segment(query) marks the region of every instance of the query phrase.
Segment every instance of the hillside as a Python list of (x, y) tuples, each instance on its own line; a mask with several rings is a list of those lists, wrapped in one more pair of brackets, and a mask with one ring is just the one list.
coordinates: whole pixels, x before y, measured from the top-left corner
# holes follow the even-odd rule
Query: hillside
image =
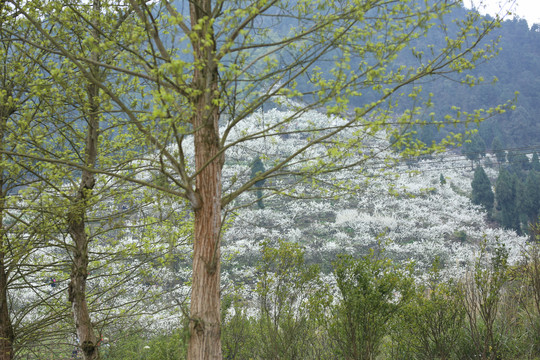
[[(481, 207), (472, 204), (470, 199), (473, 171), (470, 161), (464, 156), (449, 151), (407, 164), (402, 163), (390, 168), (382, 166), (382, 156), (363, 173), (359, 170), (340, 173), (340, 179), (347, 182), (347, 187), (354, 190), (347, 195), (322, 197), (316, 196), (310, 199), (271, 194), (269, 185), (263, 186), (263, 209), (258, 205), (255, 191), (243, 198), (244, 207), (237, 208), (231, 217), (233, 221), (225, 233), (224, 240), (225, 252), (233, 258), (226, 266), (226, 270), (241, 276), (258, 256), (263, 239), (275, 243), (279, 239), (301, 243), (305, 249), (308, 261), (319, 264), (329, 272), (331, 263), (340, 252), (358, 256), (367, 254), (369, 248), (379, 248), (378, 241), (384, 244), (389, 256), (402, 261), (414, 260), (420, 272), (430, 267), (435, 257), (439, 257), (449, 276), (458, 278), (471, 264), (478, 250), (478, 245), (485, 235), (490, 244), (500, 240), (510, 251), (510, 262), (518, 261), (527, 238), (512, 231), (500, 229), (488, 220), (485, 212)], [(271, 161), (271, 153), (293, 148), (289, 142), (300, 141), (291, 137), (272, 144), (261, 141), (249, 149), (264, 148), (265, 161)], [(494, 156), (488, 155), (483, 161), (494, 187), (498, 172)], [(236, 176), (250, 174), (250, 157), (234, 167)], [(308, 194), (322, 191), (304, 183), (301, 191)], [(305, 118), (316, 119), (315, 114), (307, 114)], [(277, 116), (277, 109), (265, 117)], [(377, 147), (386, 148), (382, 142)]]

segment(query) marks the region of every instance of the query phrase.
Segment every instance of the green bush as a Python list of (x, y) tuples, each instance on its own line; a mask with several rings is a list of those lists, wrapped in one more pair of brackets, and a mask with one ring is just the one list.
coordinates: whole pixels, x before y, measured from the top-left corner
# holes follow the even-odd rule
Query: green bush
[(259, 280), (257, 284), (257, 290), (259, 309), (255, 330), (258, 336), (257, 341), (258, 345), (255, 353), (259, 359), (299, 359), (316, 358), (316, 353), (320, 350), (318, 346), (321, 342), (317, 332), (321, 317), (324, 317), (332, 299), (327, 285), (320, 278), (320, 271), (317, 265), (306, 265), (303, 251), (298, 244), (283, 241), (279, 241), (277, 247), (273, 247), (267, 242), (263, 243), (261, 248), (262, 256), (258, 266)]
[(504, 289), (508, 284), (509, 269), (507, 264), (508, 252), (503, 244), (497, 244), (490, 255), (487, 250), (486, 240), (481, 245), (480, 254), (476, 259), (473, 271), (467, 278), (462, 281), (463, 301), (462, 306), (465, 310), (467, 315), (467, 326), (470, 338), (475, 346), (475, 354), (482, 359), (499, 359), (504, 352), (505, 334), (504, 324), (496, 322), (500, 317), (501, 306)]
[(253, 355), (257, 346), (255, 336), (255, 320), (247, 316), (247, 307), (243, 299), (235, 293), (224, 296), (222, 300), (222, 330), (221, 335), (223, 358), (224, 360), (243, 359), (250, 359)]
[(430, 273), (428, 284), (423, 286), (419, 286), (412, 301), (408, 303), (397, 323), (397, 330), (394, 334), (395, 341), (401, 348), (401, 353), (405, 352), (409, 353), (409, 359), (430, 360), (438, 359), (442, 360), (457, 359), (458, 343), (464, 338), (464, 322), (466, 313), (463, 307), (461, 298), (462, 294), (457, 286), (451, 282), (441, 282), (438, 259), (436, 261)]
[(336, 281), (341, 298), (340, 302), (335, 306), (329, 332), (335, 346), (334, 350), (336, 355), (346, 359), (374, 360), (380, 352), (383, 340), (389, 333), (390, 325), (402, 312), (414, 293), (414, 284), (410, 269), (402, 270), (390, 260), (381, 256), (377, 257), (372, 250), (368, 255), (357, 260), (347, 255), (341, 255), (334, 265)]
[(187, 355), (187, 350), (186, 333), (183, 327), (174, 330), (169, 333), (148, 334), (140, 333), (130, 335), (116, 339), (111, 339), (110, 344), (101, 346), (101, 358), (104, 360), (172, 360), (185, 359)]

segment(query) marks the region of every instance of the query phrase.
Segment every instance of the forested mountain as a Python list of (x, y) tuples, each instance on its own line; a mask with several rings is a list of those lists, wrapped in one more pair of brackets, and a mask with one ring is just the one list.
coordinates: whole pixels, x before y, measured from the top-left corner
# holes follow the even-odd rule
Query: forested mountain
[(471, 111), (480, 104), (484, 106), (495, 106), (513, 98), (515, 92), (519, 92), (516, 103), (516, 110), (498, 115), (483, 122), (480, 127), (480, 134), (490, 150), (494, 139), (498, 136), (506, 149), (538, 148), (540, 141), (540, 122), (538, 114), (540, 114), (540, 33), (538, 25), (533, 25), (530, 30), (525, 20), (516, 18), (501, 22), (501, 27), (490, 34), (491, 38), (499, 37), (499, 54), (485, 63), (480, 63), (472, 73), (483, 78), (484, 82), (465, 92), (453, 78), (426, 84), (426, 90), (433, 92), (435, 106), (445, 110), (455, 106), (467, 111)]
[[(464, 112), (472, 112), (476, 109), (494, 107), (515, 99), (515, 110), (491, 116), (480, 124), (479, 132), (488, 149), (492, 149), (493, 139), (498, 138), (504, 148), (527, 151), (532, 148), (537, 149), (540, 145), (540, 122), (538, 115), (540, 111), (540, 24), (529, 26), (524, 19), (510, 18), (501, 22), (500, 26), (487, 35), (483, 42), (492, 42), (499, 53), (495, 56), (485, 53), (486, 58), (478, 62), (474, 68), (467, 72), (449, 73), (443, 77), (427, 77), (409, 85), (409, 89), (415, 86), (422, 86), (422, 95), (412, 100), (400, 96), (396, 112), (401, 112), (429, 102), (429, 106), (417, 117), (428, 124), (417, 128), (418, 138), (428, 144), (433, 140), (440, 140), (450, 132), (457, 130), (453, 127), (438, 127), (429, 123), (433, 121), (440, 122), (446, 114), (455, 114), (458, 110)], [(441, 17), (440, 21), (434, 21), (430, 31), (412, 41), (408, 49), (400, 52), (394, 64), (394, 69), (401, 65), (414, 66), (425, 63), (430, 53), (444, 45), (445, 37), (456, 33), (459, 29), (459, 24), (473, 11), (459, 6), (448, 14)], [(377, 98), (376, 92), (369, 88), (363, 88), (360, 96), (350, 98), (351, 104), (361, 106)], [(269, 19), (268, 26), (278, 36), (285, 36), (295, 24), (295, 19), (289, 19), (276, 26)], [(315, 61), (311, 68), (329, 72), (333, 63), (326, 61)], [(307, 72), (298, 86), (304, 90), (310, 88), (311, 77)], [(495, 20), (487, 14), (483, 20), (490, 22)], [(287, 61), (287, 54), (282, 54), (279, 61)], [(464, 131), (465, 127), (459, 124), (456, 129)]]
[[(428, 94), (432, 94), (430, 105), (419, 117), (429, 124), (417, 129), (419, 138), (429, 144), (433, 140), (440, 140), (450, 131), (457, 131), (454, 127), (438, 128), (434, 125), (429, 125), (430, 121), (440, 121), (444, 115), (458, 111), (471, 112), (480, 106), (484, 108), (494, 107), (516, 98), (515, 110), (490, 117), (480, 124), (479, 133), (486, 144), (488, 149), (492, 149), (493, 140), (498, 137), (505, 149), (514, 149), (526, 152), (532, 149), (538, 150), (540, 143), (540, 62), (540, 25), (536, 24), (529, 27), (525, 19), (513, 18), (501, 22), (500, 27), (491, 32), (484, 41), (495, 41), (498, 54), (493, 57), (489, 56), (466, 75), (462, 73), (450, 74), (443, 78), (426, 78), (410, 86), (422, 86), (423, 98), (412, 101), (406, 98), (400, 98), (398, 108), (401, 112), (428, 101)], [(471, 11), (462, 7), (444, 16), (444, 25), (438, 24), (425, 36), (420, 37), (411, 43), (411, 52), (401, 52), (396, 64), (421, 64), (424, 58), (416, 52), (430, 53), (433, 44), (442, 44), (445, 36), (457, 29), (457, 25)], [(488, 14), (485, 21), (494, 21)], [(465, 130), (464, 126), (458, 126), (458, 130)], [(357, 100), (366, 101), (365, 97)], [(433, 119), (431, 113), (436, 114)]]

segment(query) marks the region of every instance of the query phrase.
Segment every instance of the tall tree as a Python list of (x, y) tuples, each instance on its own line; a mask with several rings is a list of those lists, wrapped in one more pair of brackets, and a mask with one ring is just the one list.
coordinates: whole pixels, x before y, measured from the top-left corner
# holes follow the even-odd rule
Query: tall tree
[[(34, 114), (40, 110), (40, 104), (34, 101), (33, 92), (39, 72), (37, 66), (27, 58), (28, 53), (43, 60), (46, 56), (39, 49), (19, 44), (11, 34), (14, 30), (22, 36), (30, 36), (32, 29), (26, 22), (16, 17), (16, 12), (4, 2), (0, 2), (0, 97), (0, 171), (0, 360), (13, 359), (17, 350), (16, 343), (24, 343), (23, 337), (32, 336), (24, 330), (25, 318), (25, 311), (20, 311), (13, 304), (15, 288), (25, 289), (31, 274), (41, 269), (38, 264), (32, 264), (28, 261), (33, 257), (38, 247), (38, 233), (41, 226), (41, 214), (34, 211), (35, 194), (25, 190), (36, 185), (36, 180), (28, 169), (32, 166), (31, 161), (17, 162), (3, 152), (20, 148), (19, 137), (29, 131), (26, 120), (31, 121), (31, 115), (26, 118), (22, 115), (26, 107), (34, 108)], [(29, 296), (24, 304), (27, 308), (27, 314), (36, 307), (33, 297)], [(40, 328), (37, 323), (32, 326), (34, 335)]]
[(511, 165), (512, 169), (517, 173), (520, 173), (531, 169), (531, 164), (529, 161), (529, 159), (525, 153), (519, 151), (513, 150), (508, 152), (508, 161)]
[(540, 162), (539, 157), (537, 152), (535, 151), (533, 154), (531, 161), (531, 164), (532, 170), (539, 172), (540, 172)]
[[(93, 327), (87, 302), (87, 279), (89, 272), (89, 252), (90, 240), (88, 226), (88, 212), (93, 203), (92, 199), (96, 180), (95, 173), (91, 170), (98, 165), (98, 137), (101, 130), (100, 123), (100, 114), (102, 110), (99, 87), (94, 83), (89, 83), (85, 80), (82, 84), (84, 91), (81, 103), (81, 115), (85, 124), (83, 148), (81, 152), (81, 162), (84, 167), (75, 194), (71, 199), (66, 215), (67, 219), (67, 230), (72, 240), (72, 259), (70, 279), (68, 290), (68, 299), (72, 306), (72, 313), (76, 328), (77, 337), (85, 360), (92, 360), (99, 359), (98, 338)], [(100, 42), (98, 30), (100, 28), (99, 21), (101, 9), (100, 0), (94, 0), (90, 9), (92, 25), (91, 36), (94, 41), (86, 56), (94, 62), (100, 61), (98, 49)], [(103, 77), (103, 70), (92, 64), (87, 70), (92, 76), (98, 79)]]
[[(7, 188), (5, 183), (9, 180), (5, 178), (6, 170), (4, 164), (0, 169), (0, 359), (7, 360), (13, 358), (13, 343), (15, 335), (13, 331), (13, 326), (9, 312), (8, 291), (8, 271), (6, 267), (6, 256), (7, 244), (4, 221), (6, 205)], [(1, 91), (0, 120), (0, 146), (4, 149), (8, 120), (12, 114), (16, 111), (17, 107), (13, 92), (13, 86), (4, 72)], [(4, 9), (0, 7), (0, 16), (4, 18)], [(4, 163), (4, 155), (1, 156), (0, 161)], [(6, 49), (2, 49), (2, 54), (7, 54)], [(4, 25), (2, 20), (0, 27)], [(6, 61), (4, 56), (2, 60)], [(5, 61), (4, 66), (7, 67)]]
[[(98, 359), (100, 338), (92, 312), (90, 290), (95, 295), (98, 291), (89, 288), (90, 273), (102, 259), (91, 258), (96, 246), (100, 245), (100, 258), (112, 259), (111, 263), (103, 266), (115, 267), (115, 274), (108, 277), (114, 281), (130, 282), (131, 278), (119, 264), (127, 254), (123, 245), (113, 252), (103, 245), (115, 238), (109, 233), (118, 233), (121, 228), (118, 224), (129, 219), (128, 214), (142, 202), (129, 196), (119, 196), (120, 191), (128, 193), (134, 188), (109, 179), (98, 179), (95, 169), (125, 174), (124, 157), (120, 155), (135, 147), (118, 128), (115, 117), (110, 114), (110, 101), (104, 97), (98, 85), (80, 74), (85, 72), (97, 79), (105, 79), (107, 69), (96, 65), (98, 61), (111, 61), (100, 57), (103, 36), (112, 36), (111, 32), (123, 22), (123, 17), (111, 18), (101, 12), (101, 1), (94, 0), (90, 6), (84, 5), (86, 17), (73, 24), (78, 41), (66, 42), (61, 32), (56, 33), (56, 41), (62, 42), (72, 53), (88, 59), (90, 63), (79, 69), (71, 63), (65, 63), (52, 52), (48, 62), (27, 53), (20, 54), (29, 63), (40, 68), (39, 81), (32, 96), (44, 105), (40, 107), (26, 107), (20, 117), (28, 121), (32, 130), (24, 134), (18, 134), (17, 141), (28, 146), (18, 150), (19, 156), (16, 161), (23, 161), (28, 158), (36, 162), (31, 168), (31, 175), (41, 180), (46, 186), (40, 200), (41, 208), (55, 228), (50, 236), (55, 247), (52, 251), (64, 253), (69, 260), (69, 280), (64, 282), (69, 286), (57, 287), (64, 291), (71, 306), (71, 322), (75, 327), (78, 348), (84, 359)], [(57, 21), (71, 21), (76, 10), (72, 7), (59, 6), (62, 11), (55, 13)], [(122, 198), (124, 208), (129, 201), (130, 211), (119, 211), (106, 203), (112, 198)], [(101, 304), (107, 302), (114, 287), (108, 285), (99, 290)], [(137, 261), (131, 260), (130, 271), (137, 271), (145, 254), (136, 254)], [(142, 297), (134, 295), (128, 299), (131, 313), (137, 306)], [(110, 139), (124, 136), (123, 145), (111, 144)], [(25, 44), (14, 31), (11, 35), (16, 45)], [(46, 40), (35, 44), (42, 48), (49, 46)], [(48, 157), (48, 162), (35, 161), (42, 157)], [(41, 115), (33, 117), (28, 115), (39, 111)], [(114, 308), (124, 301), (115, 300)], [(149, 195), (139, 191), (136, 196)], [(144, 219), (141, 223), (153, 223)], [(150, 218), (154, 213), (145, 213)]]
[[(415, 123), (420, 109), (416, 106), (399, 117), (392, 113), (396, 99), (405, 94), (421, 102), (421, 87), (415, 86), (422, 79), (472, 69), (476, 61), (490, 55), (495, 47), (490, 43), (478, 49), (479, 42), (498, 24), (496, 20), (481, 21), (479, 14), (470, 12), (432, 48), (412, 49), (415, 65), (395, 66), (394, 61), (400, 52), (410, 52), (409, 43), (440, 23), (444, 14), (461, 5), (460, 1), (437, 0), (429, 5), (411, 0), (397, 2), (348, 0), (334, 2), (263, 0), (251, 1), (203, 0), (172, 2), (165, 0), (154, 2), (132, 0), (102, 2), (102, 13), (116, 13), (120, 17), (134, 17), (129, 26), (120, 25), (114, 37), (105, 35), (101, 52), (113, 54), (118, 61), (112, 64), (76, 54), (54, 36), (59, 33), (79, 34), (70, 21), (56, 22), (64, 7), (75, 9), (73, 18), (84, 17), (86, 5), (63, 0), (55, 2), (12, 2), (20, 13), (35, 25), (53, 52), (77, 67), (82, 74), (115, 104), (115, 110), (123, 114), (125, 129), (145, 140), (157, 167), (173, 186), (165, 187), (146, 181), (146, 185), (190, 201), (194, 216), (193, 268), (190, 315), (189, 359), (221, 359), (220, 328), (220, 243), (222, 227), (222, 210), (230, 208), (236, 198), (265, 178), (274, 178), (274, 190), (283, 193), (288, 185), (278, 183), (277, 178), (287, 176), (297, 182), (310, 181), (316, 185), (321, 177), (344, 168), (362, 168), (370, 160), (387, 152), (365, 148), (379, 136), (392, 137), (398, 142), (411, 136), (410, 125)], [(255, 178), (238, 176), (230, 187), (223, 191), (225, 155), (250, 146), (262, 138), (274, 141), (285, 135), (299, 135), (297, 146), (274, 156), (266, 170)], [(266, 103), (288, 108), (288, 116), (258, 123), (249, 116)], [(481, 112), (466, 114), (459, 112), (456, 118), (445, 118), (452, 122), (481, 120)], [(112, 71), (105, 81), (86, 69), (89, 65)], [(417, 142), (403, 149), (406, 156), (422, 153), (426, 148)], [(301, 118), (314, 109), (325, 109), (324, 121)], [(356, 107), (347, 106), (352, 98), (360, 98), (365, 90), (372, 94)], [(44, 31), (41, 22), (42, 16), (54, 23), (55, 31)], [(99, 169), (72, 163), (64, 164), (98, 173)], [(342, 140), (339, 134), (350, 129), (354, 135), (350, 140)], [(125, 83), (138, 84), (138, 93), (126, 90)], [(314, 159), (310, 152), (315, 148), (326, 150)], [(352, 114), (338, 119), (335, 115)], [(504, 109), (490, 109), (489, 114)], [(452, 136), (445, 143), (455, 143)], [(83, 43), (92, 41), (90, 35)]]
[(520, 210), (527, 216), (529, 233), (531, 240), (534, 240), (534, 231), (531, 231), (538, 223), (540, 212), (540, 174), (534, 170), (529, 172), (525, 181), (521, 189)]
[(520, 228), (519, 215), (517, 209), (517, 180), (516, 176), (512, 174), (505, 169), (502, 169), (499, 174), (496, 184), (495, 193), (497, 203), (497, 207), (501, 212), (501, 225), (508, 229), (515, 229), (519, 234)]
[[(55, 162), (34, 167), (34, 173), (49, 185), (49, 193), (55, 193), (54, 205), (49, 202), (47, 211), (52, 214), (54, 222), (60, 224), (58, 233), (64, 235), (66, 240), (64, 244), (70, 259), (70, 274), (67, 289), (67, 296), (69, 301), (78, 344), (85, 360), (99, 359), (98, 338), (94, 329), (88, 304), (87, 283), (88, 281), (92, 232), (89, 227), (89, 214), (95, 203), (95, 188), (97, 180), (94, 169), (98, 166), (100, 148), (98, 144), (99, 135), (103, 132), (101, 125), (102, 102), (99, 87), (80, 76), (79, 70), (70, 63), (64, 63), (55, 55), (52, 61), (45, 63), (32, 58), (41, 68), (44, 76), (49, 74), (52, 83), (47, 92), (52, 94), (47, 112), (49, 119), (33, 122), (33, 133), (24, 139), (36, 146), (31, 153), (35, 155), (47, 154)], [(87, 33), (85, 44), (74, 42), (67, 45), (74, 54), (85, 57), (94, 62), (99, 61), (99, 19), (101, 12), (99, 0), (94, 0), (87, 9), (90, 31), (86, 30), (86, 22), (72, 24), (78, 33)], [(82, 70), (99, 79), (103, 77), (104, 71), (96, 65), (88, 64)], [(73, 171), (72, 167), (57, 166), (57, 162), (71, 161), (80, 165), (82, 171)], [(69, 7), (60, 15), (67, 20), (72, 12)], [(60, 38), (63, 33), (56, 33)], [(47, 45), (42, 41), (41, 46)]]
[(474, 175), (472, 182), (472, 201), (474, 204), (481, 205), (484, 207), (488, 214), (488, 216), (491, 216), (492, 210), (494, 203), (494, 194), (491, 185), (490, 181), (482, 166), (477, 166), (475, 170)]
[(471, 162), (471, 166), (474, 166), (474, 161), (476, 161), (480, 158), (485, 156), (486, 152), (486, 146), (484, 140), (476, 133), (471, 135), (467, 141), (463, 145), (462, 152)]
[[(263, 162), (258, 155), (254, 160), (251, 167), (251, 178), (254, 178), (261, 174), (265, 173), (265, 168)], [(254, 186), (256, 190), (257, 205), (260, 209), (264, 209), (263, 196), (262, 189), (261, 189), (265, 182), (264, 178), (254, 183)]]
[(499, 137), (495, 137), (491, 145), (493, 153), (495, 154), (497, 161), (499, 165), (505, 162), (506, 160), (506, 152), (503, 148), (502, 142), (501, 141)]

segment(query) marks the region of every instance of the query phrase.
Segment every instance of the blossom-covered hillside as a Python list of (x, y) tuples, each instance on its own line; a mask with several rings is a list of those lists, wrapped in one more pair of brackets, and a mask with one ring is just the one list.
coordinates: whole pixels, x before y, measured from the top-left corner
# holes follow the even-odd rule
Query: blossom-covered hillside
[[(439, 257), (449, 276), (460, 276), (471, 262), (478, 250), (479, 243), (485, 236), (489, 245), (499, 240), (510, 250), (510, 261), (517, 261), (527, 238), (519, 236), (514, 232), (497, 228), (488, 222), (487, 216), (481, 207), (472, 204), (470, 198), (473, 170), (465, 158), (450, 152), (434, 155), (427, 159), (387, 167), (380, 164), (391, 155), (384, 139), (379, 142), (367, 144), (369, 149), (380, 149), (381, 156), (375, 157), (366, 162), (363, 170), (344, 170), (331, 180), (346, 182), (349, 189), (355, 189), (348, 194), (343, 192), (338, 196), (324, 194), (319, 181), (316, 188), (304, 181), (296, 184), (296, 192), (288, 192), (289, 197), (270, 193), (271, 186), (262, 187), (264, 208), (257, 205), (255, 192), (247, 194), (230, 217), (232, 221), (224, 236), (225, 252), (231, 255), (231, 261), (226, 268), (233, 272), (245, 273), (245, 266), (252, 264), (258, 253), (261, 242), (267, 239), (273, 241), (280, 239), (299, 242), (305, 247), (307, 258), (329, 270), (330, 262), (340, 253), (359, 255), (367, 254), (370, 248), (377, 248), (383, 244), (391, 257), (403, 261), (414, 260), (419, 271), (428, 268), (435, 258)], [(237, 157), (234, 165), (228, 168), (229, 177), (249, 176), (251, 159), (259, 155), (264, 161), (273, 161), (272, 156), (286, 154), (290, 142), (303, 141), (297, 137), (291, 136), (272, 142), (266, 142), (261, 138), (246, 148), (250, 150)], [(275, 110), (267, 114), (257, 114), (259, 121), (263, 115), (267, 120), (273, 116), (279, 117), (279, 111)], [(311, 122), (325, 116), (316, 113), (306, 115)], [(494, 169), (486, 169), (493, 182), (498, 172)], [(328, 149), (322, 147), (317, 150), (323, 153)], [(315, 152), (311, 158), (318, 158)]]

